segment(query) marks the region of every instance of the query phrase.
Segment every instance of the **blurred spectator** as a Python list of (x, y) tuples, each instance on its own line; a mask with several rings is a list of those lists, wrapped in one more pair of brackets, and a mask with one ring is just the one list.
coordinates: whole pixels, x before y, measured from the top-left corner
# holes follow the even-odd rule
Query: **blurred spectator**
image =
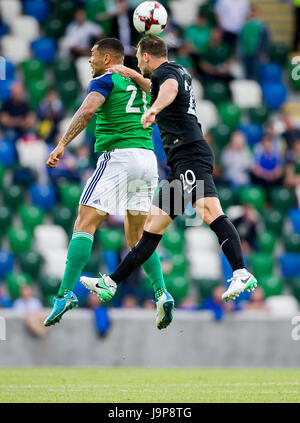
[(58, 125), (64, 116), (64, 112), (62, 103), (58, 96), (58, 92), (54, 89), (50, 89), (47, 94), (43, 101), (39, 105), (37, 114), (39, 121), (39, 133), (42, 138), (48, 143), (53, 141), (57, 134), (58, 130)]
[(222, 299), (222, 295), (225, 291), (224, 287), (221, 285), (214, 287), (214, 289), (211, 297), (205, 299), (202, 308), (205, 310), (209, 310), (213, 312), (215, 320), (221, 320), (225, 317), (225, 313), (227, 312), (236, 311), (240, 309), (239, 305), (238, 304), (233, 302), (227, 303), (225, 303)]
[(286, 142), (287, 149), (287, 153), (288, 155), (293, 146), (294, 141), (299, 138), (300, 140), (300, 128), (295, 126), (295, 125), (291, 117), (288, 113), (284, 112), (283, 111), (280, 117), (283, 122), (285, 126), (285, 130), (282, 134), (282, 136)]
[(199, 11), (195, 23), (191, 25), (185, 30), (184, 34), (184, 38), (188, 41), (190, 41), (194, 51), (201, 55), (205, 50), (209, 42), (211, 34), (211, 27), (206, 18), (201, 11)]
[(3, 104), (2, 109), (0, 115), (0, 122), (4, 133), (4, 137), (10, 139), (14, 141), (23, 135), (31, 130), (35, 122), (35, 114), (31, 111), (28, 103), (25, 97), (25, 92), (24, 87), (22, 83), (18, 81), (13, 83), (11, 91), (11, 97)]
[(259, 75), (261, 62), (266, 59), (265, 52), (268, 52), (269, 36), (266, 24), (257, 18), (257, 10), (255, 6), (251, 6), (250, 12), (247, 21), (243, 27), (240, 34), (240, 41), (241, 55), (244, 66), (245, 75), (246, 79), (252, 79), (259, 80)]
[(251, 168), (252, 162), (252, 157), (250, 152), (247, 146), (245, 137), (243, 133), (237, 131), (232, 134), (229, 144), (226, 147), (222, 152), (221, 159), (221, 163), (224, 169), (224, 174), (226, 181), (230, 183), (234, 188), (240, 186), (249, 184), (250, 180), (249, 172)]
[(255, 291), (251, 292), (250, 298), (248, 302), (244, 305), (243, 310), (248, 311), (270, 311), (270, 310), (265, 303), (265, 296), (264, 292), (261, 287), (257, 287)]
[(294, 6), (294, 33), (293, 40), (292, 49), (294, 52), (298, 51), (299, 44), (300, 38), (300, 0), (293, 0)]
[(297, 197), (298, 205), (300, 208), (300, 152), (300, 138), (296, 139), (293, 145), (292, 152), (291, 156), (286, 166), (285, 173), (285, 177), (284, 182), (287, 187), (295, 189)]
[(95, 324), (98, 335), (102, 337), (106, 335), (107, 335), (108, 332), (110, 327), (110, 319), (108, 313), (107, 307), (103, 306), (103, 304), (99, 301), (99, 297), (93, 293), (89, 293), (87, 299), (87, 304), (89, 308), (93, 311), (95, 320)]
[(143, 309), (155, 309), (155, 305), (152, 300), (153, 299), (147, 299), (143, 301), (142, 306)]
[(136, 295), (132, 294), (128, 294), (123, 297), (121, 305), (123, 308), (130, 309), (138, 308), (138, 301)]
[(272, 136), (270, 134), (266, 134), (261, 142), (256, 145), (254, 149), (254, 164), (252, 170), (251, 176), (253, 184), (260, 185), (267, 189), (282, 182), (283, 170), (283, 161), (278, 149), (274, 144)]
[(90, 50), (93, 42), (97, 40), (103, 36), (103, 31), (100, 25), (93, 22), (87, 20), (86, 15), (84, 9), (79, 9), (75, 12), (74, 19), (67, 27), (66, 31), (65, 36), (62, 42), (62, 56), (71, 55), (75, 58), (82, 56), (86, 56), (90, 55)]
[(243, 212), (241, 216), (237, 217), (236, 219), (232, 219), (232, 222), (236, 228), (239, 234), (241, 240), (242, 248), (244, 254), (248, 254), (253, 250), (257, 250), (257, 239), (258, 227), (257, 229), (258, 221), (258, 215), (254, 207), (250, 204), (246, 204), (243, 208)]
[(223, 42), (223, 35), (222, 31), (218, 28), (214, 28), (211, 32), (211, 36), (208, 44), (204, 50), (200, 58), (200, 67), (203, 79), (207, 82), (213, 82), (217, 80), (227, 83), (232, 80), (231, 69), (231, 51), (229, 45)]
[(196, 298), (191, 295), (187, 295), (180, 304), (180, 306), (179, 308), (183, 310), (195, 311), (200, 309), (200, 308), (196, 300)]
[(215, 10), (220, 27), (224, 30), (224, 41), (229, 44), (235, 49), (238, 37), (248, 15), (250, 6), (248, 0), (218, 0), (216, 4)]
[(26, 284), (21, 286), (20, 291), (21, 295), (19, 299), (15, 300), (13, 304), (13, 308), (18, 311), (25, 312), (26, 314), (26, 326), (33, 335), (41, 337), (45, 335), (46, 331), (46, 327), (42, 325), (45, 317), (43, 312), (43, 308), (42, 304), (38, 298), (34, 297), (33, 290), (31, 286)]

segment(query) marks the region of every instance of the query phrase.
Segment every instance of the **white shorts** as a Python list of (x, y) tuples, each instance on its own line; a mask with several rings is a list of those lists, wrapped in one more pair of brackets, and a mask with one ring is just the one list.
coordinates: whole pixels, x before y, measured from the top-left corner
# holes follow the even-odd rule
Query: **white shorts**
[(99, 157), (96, 170), (87, 182), (80, 199), (80, 204), (96, 208), (100, 211), (114, 215), (124, 214), (126, 210), (145, 212), (149, 212), (151, 205), (153, 196), (158, 183), (158, 173), (156, 156), (152, 150), (140, 148), (127, 148), (123, 149), (115, 149), (104, 153)]

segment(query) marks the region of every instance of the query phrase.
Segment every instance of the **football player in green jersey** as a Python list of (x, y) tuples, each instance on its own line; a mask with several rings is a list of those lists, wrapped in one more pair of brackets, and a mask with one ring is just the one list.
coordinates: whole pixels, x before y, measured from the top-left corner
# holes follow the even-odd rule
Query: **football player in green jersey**
[[(108, 68), (115, 64), (123, 64), (124, 48), (119, 39), (107, 38), (96, 43), (91, 51), (90, 62), (93, 78), (89, 84), (87, 96), (79, 109), (75, 114), (67, 131), (47, 159), (47, 167), (54, 168), (63, 156), (66, 147), (88, 124), (95, 113), (97, 114), (95, 152), (101, 152), (95, 172), (87, 182), (80, 199), (79, 213), (75, 223), (73, 235), (69, 245), (65, 271), (52, 311), (44, 322), (44, 326), (51, 326), (58, 322), (66, 311), (78, 306), (78, 301), (73, 291), (75, 284), (90, 256), (95, 230), (102, 224), (109, 214), (116, 214), (125, 209), (125, 232), (128, 243), (131, 248), (138, 242), (142, 235), (144, 225), (158, 180), (157, 163), (153, 148), (150, 128), (144, 129), (140, 119), (148, 108), (149, 96), (132, 80), (115, 73), (106, 72)], [(171, 324), (174, 301), (166, 289), (157, 252), (155, 251), (143, 267), (153, 286), (157, 308), (156, 325), (159, 330)], [(116, 284), (98, 286), (99, 278), (88, 278), (81, 276), (80, 281), (92, 292), (99, 295), (104, 302), (110, 300), (116, 291)]]

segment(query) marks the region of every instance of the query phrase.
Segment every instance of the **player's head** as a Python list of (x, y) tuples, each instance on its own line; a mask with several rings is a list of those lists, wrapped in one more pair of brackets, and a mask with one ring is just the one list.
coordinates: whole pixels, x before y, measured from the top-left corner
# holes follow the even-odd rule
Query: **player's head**
[(138, 60), (138, 66), (142, 73), (146, 77), (150, 77), (153, 71), (163, 62), (167, 60), (168, 56), (168, 52), (166, 43), (160, 38), (155, 36), (147, 36), (149, 37), (142, 38), (138, 44), (136, 56)]
[(124, 59), (124, 48), (122, 43), (118, 39), (114, 38), (104, 38), (96, 43), (91, 50), (91, 56), (89, 62), (92, 68), (92, 74), (93, 78), (101, 75), (105, 72), (107, 68), (114, 64), (122, 64)]

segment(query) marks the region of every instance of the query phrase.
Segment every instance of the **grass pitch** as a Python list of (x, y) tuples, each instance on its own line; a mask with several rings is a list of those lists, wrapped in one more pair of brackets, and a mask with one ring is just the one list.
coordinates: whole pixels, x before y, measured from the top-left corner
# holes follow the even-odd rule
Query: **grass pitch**
[(286, 369), (146, 369), (124, 368), (95, 369), (73, 368), (33, 368), (19, 369), (0, 369), (0, 402), (43, 403), (75, 403), (79, 402), (114, 403), (148, 402), (153, 403), (181, 403), (185, 402), (198, 403), (228, 403), (242, 402), (249, 403), (270, 402), (293, 403), (300, 403), (300, 370)]

